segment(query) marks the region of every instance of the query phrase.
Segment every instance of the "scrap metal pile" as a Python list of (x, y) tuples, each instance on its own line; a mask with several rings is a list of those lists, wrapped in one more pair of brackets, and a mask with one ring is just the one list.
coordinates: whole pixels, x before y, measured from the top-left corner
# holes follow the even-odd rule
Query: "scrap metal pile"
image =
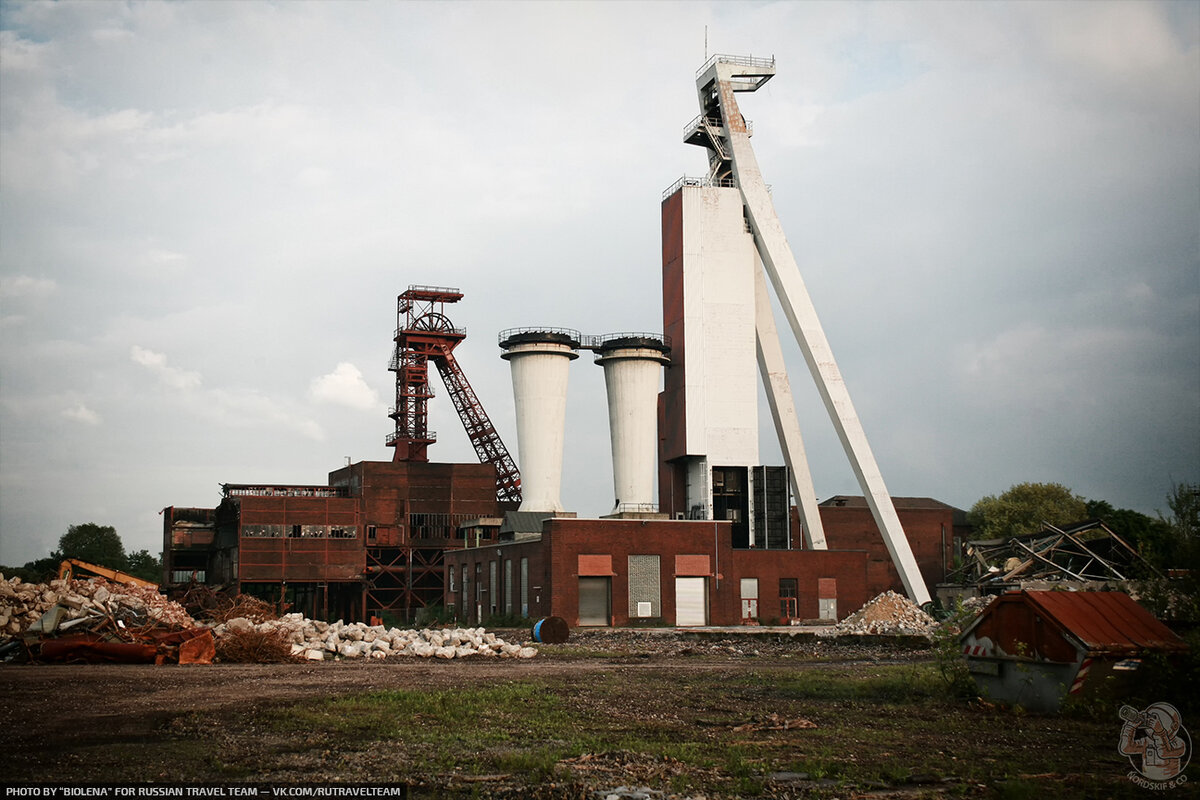
[(181, 596), (182, 603), (170, 600), (154, 588), (108, 582), (104, 578), (55, 580), (47, 584), (30, 584), (0, 575), (0, 660), (65, 661), (143, 663), (273, 662), (295, 660), (383, 659), (388, 657), (461, 658), (472, 656), (529, 659), (539, 654), (536, 648), (509, 643), (482, 629), (406, 630), (355, 623), (315, 621), (295, 613), (278, 617), (270, 603), (245, 595), (222, 595), (202, 586)]
[(947, 583), (993, 587), (1030, 582), (1050, 582), (1075, 581), (1083, 583), (1123, 581), (1156, 573), (1139, 553), (1098, 519), (1061, 528), (1045, 523), (1039, 532), (1009, 538), (969, 541), (965, 545), (966, 563), (946, 578)]

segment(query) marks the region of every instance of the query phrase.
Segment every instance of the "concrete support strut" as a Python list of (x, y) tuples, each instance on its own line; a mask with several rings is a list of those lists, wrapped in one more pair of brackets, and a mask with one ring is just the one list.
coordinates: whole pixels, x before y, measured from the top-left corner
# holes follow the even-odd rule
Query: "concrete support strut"
[(709, 97), (719, 107), (732, 176), (742, 195), (746, 217), (765, 268), (818, 389), (909, 598), (921, 605), (931, 599), (846, 387), (781, 226), (749, 140), (749, 131), (734, 96), (736, 91), (754, 91), (774, 74), (774, 64), (746, 64), (746, 60), (715, 57), (696, 80), (703, 112)]
[(826, 550), (827, 545), (811, 474), (804, 447), (787, 372), (761, 264), (755, 270), (756, 295), (755, 299), (757, 360), (759, 371), (790, 478), (792, 491), (798, 506), (805, 546), (809, 549)]

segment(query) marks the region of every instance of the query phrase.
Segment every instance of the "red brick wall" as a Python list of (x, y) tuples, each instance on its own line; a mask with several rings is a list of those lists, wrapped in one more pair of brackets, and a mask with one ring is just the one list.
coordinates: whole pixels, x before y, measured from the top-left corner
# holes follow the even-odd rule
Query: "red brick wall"
[[(579, 556), (611, 555), (611, 609), (613, 626), (629, 625), (629, 555), (659, 555), (661, 618), (668, 626), (676, 621), (675, 584), (677, 556), (705, 556), (712, 568), (709, 578), (709, 620), (711, 625), (736, 625), (741, 623), (740, 578), (755, 577), (759, 580), (760, 621), (772, 621), (779, 617), (779, 578), (796, 578), (798, 589), (798, 617), (815, 620), (819, 615), (817, 581), (832, 578), (836, 580), (839, 619), (858, 609), (868, 598), (866, 552), (731, 550), (729, 523), (713, 522), (555, 519), (548, 521), (542, 541), (492, 545), (446, 553), (447, 566), (456, 570), (456, 592), (446, 594), (446, 603), (462, 608), (461, 566), (465, 564), (473, 578), (476, 563), (485, 582), (489, 576), (489, 562), (512, 558), (517, 566), (521, 557), (529, 557), (529, 616), (535, 619), (551, 616), (563, 617), (571, 627), (579, 626)], [(471, 586), (467, 620), (477, 623)], [(503, 583), (503, 567), (497, 566), (498, 582)]]
[(763, 625), (781, 617), (779, 582), (782, 577), (797, 580), (797, 617), (806, 620), (818, 619), (819, 615), (818, 581), (822, 579), (836, 579), (837, 619), (842, 619), (862, 607), (873, 595), (868, 592), (868, 555), (862, 551), (778, 551), (751, 550), (733, 552), (735, 569), (731, 573), (729, 591), (723, 600), (734, 605), (724, 613), (733, 615), (741, 621), (740, 578), (758, 578), (759, 620)]
[[(899, 593), (904, 592), (902, 583), (868, 507), (821, 506), (820, 512), (828, 546), (831, 550), (864, 550), (867, 554), (867, 589), (871, 597), (890, 589)], [(935, 584), (943, 580), (946, 568), (953, 568), (953, 508), (942, 508), (898, 508), (897, 513), (930, 594), (934, 594)]]
[[(480, 547), (449, 551), (444, 555), (447, 572), (446, 590), (443, 605), (457, 609), (459, 619), (474, 625), (488, 616), (494, 598), (501, 614), (506, 606), (504, 594), (504, 560), (513, 560), (513, 599), (514, 613), (520, 613), (521, 606), (520, 585), (520, 563), (522, 558), (528, 559), (528, 615), (532, 620), (551, 616), (550, 590), (545, 569), (545, 550), (539, 541), (521, 543), (491, 544)], [(497, 586), (489, 586), (482, 600), (482, 616), (477, 608), (475, 583), (476, 565), (480, 566), (478, 574), (486, 584), (490, 579), (490, 562), (497, 562)], [(467, 568), (470, 582), (464, 595), (461, 577), (464, 564)], [(454, 591), (450, 591), (449, 570), (455, 570)]]
[[(685, 339), (684, 320), (682, 202), (682, 192), (676, 192), (662, 202), (663, 333), (672, 341), (672, 362), (677, 365), (683, 365)], [(660, 416), (660, 432), (664, 461), (686, 456), (684, 392), (684, 376), (682, 367), (665, 369), (664, 390), (660, 396), (666, 410), (665, 418)]]

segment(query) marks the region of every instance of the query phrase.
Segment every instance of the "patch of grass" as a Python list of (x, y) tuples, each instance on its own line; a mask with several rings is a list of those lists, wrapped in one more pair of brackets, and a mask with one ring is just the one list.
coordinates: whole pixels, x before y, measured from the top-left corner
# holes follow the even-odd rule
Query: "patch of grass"
[[(769, 680), (770, 690), (783, 697), (807, 700), (840, 701), (868, 701), (897, 703), (942, 698), (947, 694), (937, 669), (928, 663), (871, 666), (865, 670), (840, 668), (797, 671), (787, 675), (773, 675)], [(752, 672), (744, 682), (748, 685), (762, 685), (763, 678)]]
[[(951, 695), (933, 659), (905, 664), (775, 665), (714, 665), (680, 670), (676, 665), (627, 667), (582, 662), (575, 671), (534, 674), (526, 679), (421, 688), (404, 680), (403, 688), (240, 707), (236, 710), (182, 714), (164, 725), (159, 739), (146, 743), (136, 756), (110, 742), (87, 750), (88, 773), (126, 780), (190, 780), (207, 778), (294, 782), (363, 773), (381, 781), (420, 784), (423, 796), (493, 796), (493, 780), (474, 782), (453, 777), (506, 775), (517, 796), (558, 797), (540, 789), (550, 783), (595, 789), (633, 782), (662, 790), (720, 798), (772, 796), (782, 789), (768, 778), (773, 771), (805, 773), (804, 797), (834, 797), (866, 784), (907, 785), (914, 773), (944, 776), (956, 782), (937, 790), (965, 796), (1021, 797), (1031, 785), (1044, 795), (1112, 797), (1135, 787), (1124, 778), (1128, 764), (1117, 754), (1113, 722), (1012, 713), (968, 704)], [(806, 719), (816, 727), (774, 723)], [(155, 763), (154, 772), (137, 771)]]

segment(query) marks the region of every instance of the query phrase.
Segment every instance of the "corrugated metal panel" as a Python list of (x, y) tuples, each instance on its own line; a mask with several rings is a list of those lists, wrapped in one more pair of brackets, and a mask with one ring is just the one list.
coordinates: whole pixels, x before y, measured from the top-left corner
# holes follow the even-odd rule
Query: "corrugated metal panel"
[(1080, 592), (1024, 591), (1027, 600), (1056, 622), (1093, 652), (1119, 653), (1146, 650), (1181, 650), (1187, 648), (1179, 637), (1126, 594), (1119, 592)]

